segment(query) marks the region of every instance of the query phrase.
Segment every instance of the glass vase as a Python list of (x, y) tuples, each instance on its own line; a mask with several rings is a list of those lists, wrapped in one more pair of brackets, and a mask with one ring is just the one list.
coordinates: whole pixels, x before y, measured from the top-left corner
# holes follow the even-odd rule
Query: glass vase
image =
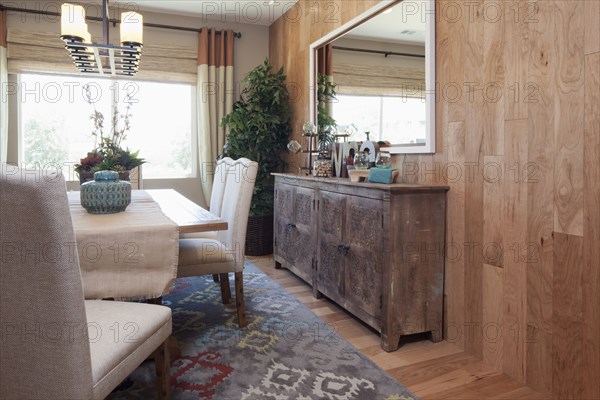
[(369, 168), (370, 161), (369, 158), (369, 154), (363, 152), (361, 153), (356, 154), (354, 161), (354, 166), (356, 169), (360, 169), (365, 170)]

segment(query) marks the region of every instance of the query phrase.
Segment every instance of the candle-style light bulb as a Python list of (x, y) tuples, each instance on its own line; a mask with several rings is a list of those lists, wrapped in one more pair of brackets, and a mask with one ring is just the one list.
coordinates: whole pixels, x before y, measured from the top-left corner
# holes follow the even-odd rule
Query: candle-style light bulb
[(83, 39), (87, 31), (87, 26), (85, 22), (85, 11), (83, 7), (66, 3), (61, 6), (61, 36), (69, 36)]
[(138, 13), (131, 11), (121, 13), (120, 37), (122, 45), (131, 45), (138, 46), (143, 44), (143, 16)]

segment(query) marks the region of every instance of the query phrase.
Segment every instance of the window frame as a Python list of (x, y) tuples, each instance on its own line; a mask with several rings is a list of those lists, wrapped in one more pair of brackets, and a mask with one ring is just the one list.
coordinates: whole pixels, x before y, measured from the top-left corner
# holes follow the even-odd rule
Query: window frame
[[(371, 98), (378, 101), (379, 105), (378, 128), (377, 141), (382, 141), (383, 128), (384, 120), (384, 98), (390, 98), (403, 99), (407, 96), (396, 95), (372, 94), (354, 94), (338, 93), (337, 95), (338, 101), (334, 101), (332, 108), (334, 109), (336, 104), (339, 104), (339, 96), (348, 97), (356, 97)], [(392, 147), (417, 147), (417, 145), (410, 143), (392, 143)], [(424, 101), (425, 100), (421, 98), (415, 97), (415, 99), (420, 99)], [(375, 138), (371, 136), (371, 140), (375, 140)], [(426, 134), (427, 136), (427, 129)]]
[[(198, 177), (198, 141), (197, 128), (198, 124), (197, 113), (197, 86), (189, 83), (175, 82), (161, 82), (142, 80), (137, 79), (133, 80), (109, 76), (103, 77), (98, 75), (90, 76), (33, 72), (22, 72), (16, 74), (18, 88), (23, 88), (23, 75), (59, 77), (65, 79), (74, 78), (76, 79), (96, 77), (111, 82), (111, 85), (118, 82), (119, 88), (118, 98), (121, 94), (122, 86), (130, 82), (153, 83), (190, 86), (191, 126), (191, 152), (192, 162), (190, 173), (186, 175), (159, 177), (143, 177), (144, 181), (150, 181), (190, 179), (194, 179)], [(25, 159), (23, 115), (23, 90), (18, 90), (16, 98), (17, 104), (17, 145), (18, 147), (17, 160), (20, 165), (24, 165)], [(78, 181), (73, 170), (73, 164), (67, 161), (70, 171), (66, 178), (67, 182), (76, 182)], [(110, 102), (111, 110), (115, 103), (118, 107), (121, 102), (115, 96), (115, 90), (110, 90)]]

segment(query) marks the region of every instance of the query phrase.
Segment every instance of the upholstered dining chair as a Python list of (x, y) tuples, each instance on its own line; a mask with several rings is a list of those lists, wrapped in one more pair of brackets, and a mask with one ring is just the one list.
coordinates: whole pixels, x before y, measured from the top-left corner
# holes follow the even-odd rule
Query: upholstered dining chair
[[(228, 168), (233, 162), (232, 158), (227, 157), (217, 161), (215, 170), (209, 207), (209, 211), (220, 218), (227, 176)], [(217, 240), (219, 239), (217, 231), (208, 231), (210, 232), (187, 233), (181, 234), (180, 238), (184, 239), (195, 238), (208, 238)], [(225, 305), (230, 301), (230, 293), (228, 296), (225, 290), (222, 290), (222, 300)], [(218, 274), (213, 274), (214, 283), (218, 283), (220, 282)]]
[[(209, 211), (213, 214), (219, 217), (221, 216), (221, 212), (229, 166), (235, 162), (231, 158), (227, 157), (217, 161), (214, 175), (213, 184), (209, 207)], [(217, 231), (212, 231), (208, 232), (188, 233), (180, 234), (180, 238), (205, 238), (218, 239), (218, 235)]]
[(171, 309), (162, 306), (111, 301), (85, 301), (74, 232), (69, 209), (65, 181), (61, 176), (46, 175), (39, 171), (23, 171), (13, 167), (0, 165), (0, 330), (0, 399), (103, 399), (148, 357), (154, 353), (157, 375), (158, 398), (170, 399), (168, 367), (170, 362), (166, 343), (172, 331)]
[(258, 167), (257, 163), (242, 157), (236, 161), (226, 158), (221, 161), (220, 168), (226, 168), (226, 175), (220, 217), (228, 222), (228, 230), (217, 232), (218, 238), (204, 237), (181, 237), (179, 243), (179, 254), (178, 277), (183, 277), (220, 274), (220, 284), (223, 303), (229, 303), (231, 298), (228, 273), (234, 272), (235, 278), (236, 304), (239, 327), (246, 326), (244, 297), (243, 296), (243, 276), (245, 243), (248, 218)]

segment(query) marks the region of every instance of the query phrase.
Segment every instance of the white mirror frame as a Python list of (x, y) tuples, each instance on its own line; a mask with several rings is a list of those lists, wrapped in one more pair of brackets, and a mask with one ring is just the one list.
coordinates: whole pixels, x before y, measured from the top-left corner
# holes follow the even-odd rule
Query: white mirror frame
[[(435, 91), (436, 83), (435, 78), (436, 74), (435, 69), (435, 0), (426, 0), (426, 8), (424, 12), (426, 27), (425, 53), (426, 57), (425, 73), (426, 95), (426, 146), (394, 146), (385, 148), (392, 154), (421, 154), (436, 153), (435, 138), (436, 125), (435, 116), (436, 96)], [(317, 68), (317, 49), (347, 33), (367, 20), (377, 15), (382, 11), (398, 4), (403, 0), (399, 0), (392, 2), (381, 2), (323, 37), (310, 45), (309, 54), (310, 96), (310, 117), (312, 122), (316, 124), (316, 111), (317, 93), (315, 85), (316, 79), (315, 72)]]

